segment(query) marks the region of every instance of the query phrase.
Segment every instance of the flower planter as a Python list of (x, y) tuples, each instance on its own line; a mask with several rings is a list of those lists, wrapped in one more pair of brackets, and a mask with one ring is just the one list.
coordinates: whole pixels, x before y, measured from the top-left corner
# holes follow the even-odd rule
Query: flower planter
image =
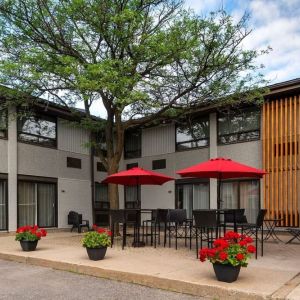
[(23, 251), (35, 251), (38, 243), (38, 240), (34, 241), (31, 241), (21, 240), (20, 243), (21, 246)]
[(87, 248), (86, 246), (87, 253), (90, 260), (95, 260), (93, 261), (102, 260), (104, 258), (107, 250), (107, 247), (91, 248)]
[(219, 282), (220, 281), (230, 283), (236, 281), (238, 277), (240, 271), (241, 265), (235, 266), (223, 264), (214, 263), (213, 266), (215, 274)]

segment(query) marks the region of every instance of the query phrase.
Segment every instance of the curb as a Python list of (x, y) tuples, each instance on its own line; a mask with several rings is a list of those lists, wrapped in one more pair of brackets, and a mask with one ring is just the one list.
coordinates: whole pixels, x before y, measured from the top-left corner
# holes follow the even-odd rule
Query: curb
[(226, 288), (202, 285), (176, 280), (157, 277), (150, 275), (146, 275), (127, 272), (103, 269), (98, 267), (88, 266), (83, 265), (38, 258), (4, 253), (0, 253), (0, 259), (33, 265), (42, 267), (46, 267), (58, 270), (71, 272), (96, 277), (137, 284), (149, 287), (175, 292), (193, 295), (194, 296), (211, 298), (217, 300), (255, 300), (270, 299), (270, 296), (266, 296), (244, 292)]

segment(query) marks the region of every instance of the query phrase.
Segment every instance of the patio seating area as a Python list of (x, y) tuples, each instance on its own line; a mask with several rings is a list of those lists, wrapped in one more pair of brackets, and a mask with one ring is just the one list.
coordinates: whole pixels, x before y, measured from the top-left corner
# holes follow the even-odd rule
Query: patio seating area
[[(156, 248), (149, 246), (138, 248), (132, 247), (133, 237), (127, 237), (126, 244), (122, 251), (122, 238), (115, 238), (113, 248), (109, 248), (105, 259), (97, 262), (89, 260), (84, 249), (81, 245), (82, 234), (66, 232), (50, 232), (49, 236), (41, 241), (37, 250), (33, 252), (23, 252), (15, 241), (13, 235), (4, 235), (0, 237), (0, 259), (7, 259), (37, 265), (44, 266), (101, 277), (109, 278), (169, 290), (201, 296), (209, 296), (218, 299), (263, 299), (267, 297), (272, 297), (278, 299), (299, 299), (300, 293), (300, 275), (299, 244), (293, 244), (277, 243), (269, 241), (265, 242), (265, 256), (252, 260), (248, 267), (242, 270), (238, 281), (230, 284), (220, 282), (215, 279), (212, 267), (209, 263), (200, 264), (195, 256), (195, 252), (186, 247), (184, 239), (178, 239), (178, 251), (174, 248), (175, 239), (172, 239), (172, 248), (160, 246)], [(280, 239), (287, 242), (290, 236), (281, 234)], [(160, 238), (163, 242), (163, 229)]]

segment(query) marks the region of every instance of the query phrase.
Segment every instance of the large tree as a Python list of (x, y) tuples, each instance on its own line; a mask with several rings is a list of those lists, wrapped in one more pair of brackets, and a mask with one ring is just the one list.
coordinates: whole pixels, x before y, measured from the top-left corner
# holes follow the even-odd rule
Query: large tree
[[(223, 11), (201, 17), (190, 11), (184, 9), (183, 1), (177, 0), (2, 0), (0, 6), (0, 84), (71, 107), (83, 102), (86, 116), (84, 125), (94, 127), (96, 123), (91, 123), (91, 106), (98, 102), (104, 106), (107, 116), (104, 129), (108, 153), (100, 150), (100, 157), (109, 174), (115, 173), (118, 169), (123, 150), (125, 130), (164, 119), (173, 118), (203, 104), (220, 103), (242, 99), (247, 102), (262, 98), (260, 89), (263, 79), (258, 73), (255, 61), (260, 52), (252, 50), (244, 50), (242, 46), (244, 40), (250, 33), (246, 15), (237, 22)], [(111, 185), (108, 190), (112, 209), (118, 207), (117, 186)]]

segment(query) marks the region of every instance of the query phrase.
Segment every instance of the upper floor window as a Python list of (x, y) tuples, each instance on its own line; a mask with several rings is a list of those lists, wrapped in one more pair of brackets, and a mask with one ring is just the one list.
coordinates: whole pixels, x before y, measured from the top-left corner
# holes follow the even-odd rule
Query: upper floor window
[(124, 143), (124, 157), (125, 159), (132, 158), (136, 158), (141, 157), (141, 130), (129, 130), (125, 132)]
[(19, 117), (18, 122), (18, 140), (30, 143), (33, 143), (45, 146), (52, 147), (56, 147), (56, 126), (57, 126), (56, 122), (56, 118), (50, 116), (44, 115), (40, 115), (36, 115), (24, 116)]
[(110, 205), (108, 197), (108, 185), (106, 184), (99, 183), (95, 183), (95, 208), (102, 209), (109, 209), (110, 207)]
[(6, 138), (7, 136), (7, 111), (5, 109), (1, 109), (3, 110), (0, 110), (0, 138)]
[(218, 119), (218, 144), (228, 144), (247, 141), (256, 140), (260, 138), (260, 111), (258, 107), (253, 107), (238, 111), (226, 113), (219, 114)]
[(205, 147), (209, 145), (209, 116), (202, 116), (200, 117), (188, 118), (184, 124), (178, 124), (176, 128), (176, 150), (183, 150), (197, 148), (201, 147)]

